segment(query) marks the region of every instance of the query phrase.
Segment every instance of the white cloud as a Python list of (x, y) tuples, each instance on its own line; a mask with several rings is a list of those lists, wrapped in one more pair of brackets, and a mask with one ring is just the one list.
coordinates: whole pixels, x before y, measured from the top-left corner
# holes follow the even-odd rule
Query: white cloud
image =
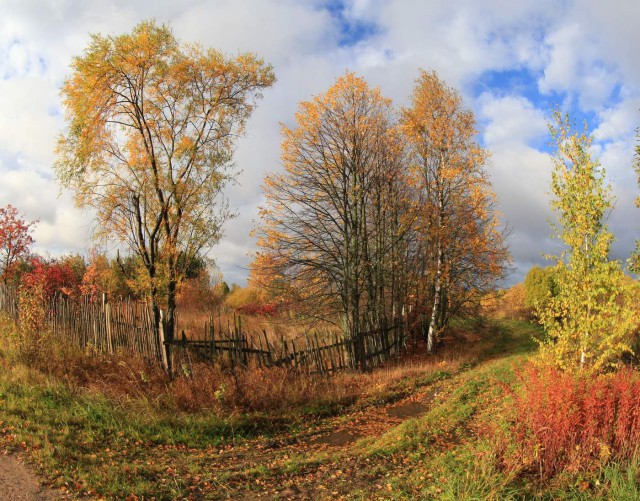
[(0, 150), (6, 155), (21, 156), (25, 159), (25, 163), (29, 163), (45, 172), (50, 172), (52, 153), (55, 145), (56, 135), (61, 122), (55, 115), (58, 105), (58, 94), (56, 89), (45, 79), (33, 76), (0, 80), (0, 110), (2, 110), (2, 120), (0, 120)]
[(521, 96), (514, 96), (496, 97), (488, 93), (483, 93), (478, 100), (480, 108), (479, 117), (489, 122), (484, 131), (484, 142), (490, 148), (508, 143), (522, 144), (541, 137), (547, 133), (547, 122), (543, 111), (538, 109), (527, 99)]
[(598, 141), (610, 141), (619, 138), (628, 138), (634, 135), (639, 124), (640, 96), (636, 96), (625, 100), (617, 105), (605, 109), (599, 113), (599, 117), (600, 122), (597, 128), (593, 132), (594, 138)]

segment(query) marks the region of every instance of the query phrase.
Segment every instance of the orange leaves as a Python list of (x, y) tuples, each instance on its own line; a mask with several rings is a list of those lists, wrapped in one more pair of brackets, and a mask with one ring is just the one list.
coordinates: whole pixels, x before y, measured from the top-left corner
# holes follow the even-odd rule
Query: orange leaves
[(262, 269), (270, 266), (316, 308), (322, 303), (331, 302), (351, 326), (392, 317), (409, 304), (422, 312), (429, 308), (425, 304), (437, 297), (443, 311), (436, 314), (438, 321), (446, 322), (446, 309), (457, 310), (501, 277), (508, 255), (493, 206), (494, 198), (483, 166), (488, 154), (473, 140), (476, 133), (473, 113), (464, 107), (459, 94), (442, 83), (434, 73), (422, 73), (414, 92), (412, 108), (403, 110), (400, 124), (388, 98), (384, 98), (378, 89), (370, 89), (363, 79), (346, 72), (327, 92), (299, 105), (295, 127), (282, 126), (282, 158), (285, 174), (267, 176), (264, 183), (265, 203), (260, 211), (262, 223), (256, 232), (262, 250), (255, 265)]
[(432, 306), (432, 322), (441, 323), (436, 329), (446, 324), (447, 310), (458, 310), (478, 302), (480, 292), (490, 287), (503, 275), (509, 256), (499, 225), (498, 216), (493, 207), (495, 196), (491, 191), (484, 165), (488, 155), (475, 141), (476, 131), (474, 114), (464, 107), (460, 94), (440, 80), (435, 72), (428, 73), (423, 71), (417, 79), (410, 108), (402, 109), (401, 128), (409, 143), (411, 166), (411, 185), (420, 193), (415, 201), (419, 214), (415, 228), (417, 241), (421, 244), (422, 273), (432, 283), (428, 289), (437, 291), (427, 300)]
[[(255, 269), (270, 270), (280, 288), (285, 282), (298, 298), (303, 298), (316, 316), (322, 316), (324, 308), (332, 314), (340, 313), (349, 318), (352, 325), (357, 325), (361, 318), (359, 301), (378, 310), (391, 310), (391, 268), (397, 263), (402, 231), (406, 231), (404, 182), (405, 176), (401, 162), (404, 152), (402, 141), (394, 129), (394, 116), (390, 100), (383, 97), (378, 89), (371, 89), (363, 79), (351, 73), (345, 73), (323, 94), (300, 104), (294, 128), (282, 126), (282, 158), (285, 174), (268, 176), (264, 181), (265, 202), (260, 211), (262, 223), (256, 232), (261, 250), (256, 259)], [(264, 280), (269, 286), (275, 281)]]
[(232, 177), (231, 163), (235, 139), (241, 134), (262, 89), (269, 87), (275, 80), (271, 67), (251, 53), (228, 59), (218, 51), (180, 43), (168, 27), (145, 21), (136, 26), (131, 33), (115, 36), (93, 35), (91, 43), (83, 55), (74, 59), (71, 74), (61, 89), (69, 127), (58, 141), (56, 171), (63, 184), (75, 190), (77, 205), (94, 207), (98, 217), (99, 236), (125, 244), (138, 255), (146, 268), (150, 295), (155, 296), (158, 270), (167, 274), (171, 296), (185, 271), (183, 264), (219, 240), (222, 223), (233, 216), (221, 194), (222, 188)]

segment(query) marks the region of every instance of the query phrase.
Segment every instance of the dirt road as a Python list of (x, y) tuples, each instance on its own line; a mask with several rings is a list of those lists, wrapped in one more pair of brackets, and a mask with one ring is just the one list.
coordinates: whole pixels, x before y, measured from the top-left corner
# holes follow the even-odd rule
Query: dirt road
[(63, 497), (47, 487), (42, 485), (36, 474), (26, 465), (21, 462), (18, 457), (12, 454), (3, 454), (0, 450), (0, 501), (46, 501), (60, 499)]

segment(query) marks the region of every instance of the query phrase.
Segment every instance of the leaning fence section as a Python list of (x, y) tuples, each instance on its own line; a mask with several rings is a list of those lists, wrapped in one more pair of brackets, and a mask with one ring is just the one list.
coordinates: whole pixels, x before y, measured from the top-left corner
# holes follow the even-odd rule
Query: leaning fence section
[(327, 332), (319, 332), (307, 333), (295, 339), (270, 339), (265, 330), (258, 333), (246, 333), (241, 326), (241, 321), (238, 316), (233, 325), (225, 324), (214, 318), (205, 323), (203, 334), (196, 340), (187, 338), (183, 333), (174, 341), (172, 353), (176, 361), (176, 366), (197, 361), (216, 362), (228, 367), (289, 367), (312, 373), (329, 373), (347, 369), (366, 369), (376, 367), (400, 353), (406, 346), (406, 338), (403, 322), (397, 322), (386, 328), (360, 333), (356, 336), (350, 337)]
[[(203, 324), (203, 332), (195, 339), (188, 339), (179, 329), (173, 339), (165, 340), (166, 327), (161, 313), (156, 317), (148, 303), (126, 300), (116, 302), (92, 301), (87, 298), (72, 298), (57, 294), (46, 303), (45, 323), (56, 338), (82, 348), (90, 348), (99, 352), (112, 354), (118, 352), (141, 357), (168, 370), (196, 362), (215, 363), (233, 369), (238, 368), (287, 367), (311, 373), (330, 373), (346, 369), (371, 369), (398, 355), (406, 346), (405, 324), (399, 320), (386, 327), (349, 336), (326, 332), (307, 333), (295, 339), (271, 339), (265, 331), (250, 333), (243, 329), (241, 318), (235, 316), (233, 322), (222, 322), (220, 317), (211, 317)], [(19, 319), (18, 291), (0, 284), (0, 310), (7, 312), (15, 320)]]

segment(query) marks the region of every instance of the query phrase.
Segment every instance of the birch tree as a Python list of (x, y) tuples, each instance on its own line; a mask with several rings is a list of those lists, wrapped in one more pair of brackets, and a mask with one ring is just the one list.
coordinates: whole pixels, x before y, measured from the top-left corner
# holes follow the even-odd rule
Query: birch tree
[(509, 256), (494, 203), (495, 199), (485, 170), (488, 154), (476, 141), (475, 117), (472, 111), (465, 107), (460, 94), (440, 80), (436, 72), (422, 72), (416, 82), (410, 106), (402, 111), (402, 129), (411, 149), (412, 177), (419, 194), (414, 202), (420, 211), (415, 227), (417, 243), (415, 290), (417, 305), (427, 316), (427, 347), (429, 352), (433, 351), (451, 316), (462, 308), (479, 300), (481, 294), (494, 286), (504, 275)]
[(168, 309), (167, 328), (170, 339), (173, 333), (176, 289), (186, 271), (183, 265), (218, 241), (222, 225), (232, 214), (220, 192), (233, 175), (232, 160), (235, 141), (242, 133), (260, 92), (274, 82), (273, 69), (251, 53), (230, 58), (215, 50), (180, 43), (168, 27), (142, 21), (131, 33), (118, 36), (93, 35), (85, 53), (73, 59), (71, 75), (65, 81), (62, 92), (68, 127), (59, 140), (56, 172), (62, 184), (75, 190), (77, 206), (95, 208), (98, 238), (105, 237), (127, 244), (141, 259), (145, 272), (145, 288), (153, 306), (157, 322), (159, 315), (158, 299), (165, 291)]
[(637, 321), (629, 282), (624, 275), (619, 262), (609, 260), (609, 252), (613, 237), (606, 224), (613, 202), (610, 186), (605, 183), (605, 169), (590, 154), (592, 139), (586, 129), (581, 133), (575, 132), (568, 116), (555, 112), (550, 130), (556, 146), (552, 179), (553, 207), (558, 214), (559, 224), (554, 227), (557, 236), (566, 246), (566, 251), (552, 258), (557, 262), (556, 293), (538, 314), (547, 336), (541, 347), (542, 356), (560, 368), (600, 371), (615, 363), (622, 353), (629, 351), (628, 341)]
[[(640, 275), (640, 240), (637, 240), (635, 248), (629, 261), (630, 268), (633, 273)], [(634, 168), (636, 172), (638, 181), (638, 185), (640, 186), (640, 144), (635, 147), (635, 155)], [(635, 205), (640, 209), (640, 194), (635, 200)]]

